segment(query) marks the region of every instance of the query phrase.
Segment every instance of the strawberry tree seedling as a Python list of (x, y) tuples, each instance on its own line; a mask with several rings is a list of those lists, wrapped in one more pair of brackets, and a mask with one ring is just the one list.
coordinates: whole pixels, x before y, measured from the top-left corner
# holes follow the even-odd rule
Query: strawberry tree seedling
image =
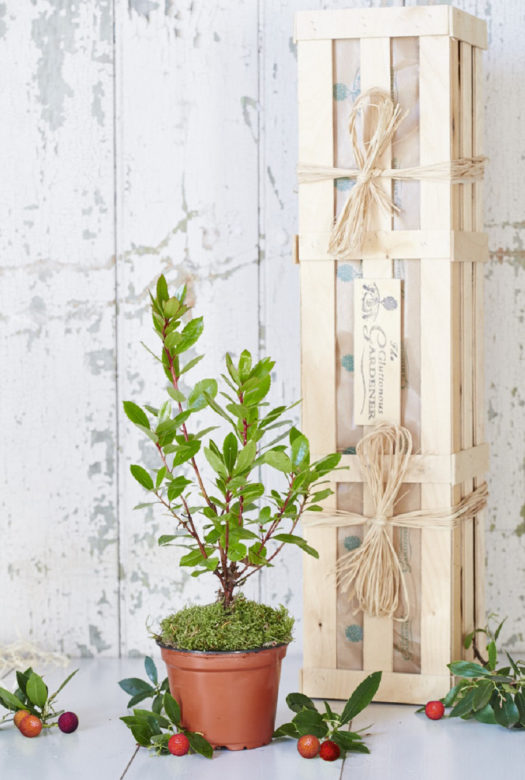
[[(370, 753), (369, 749), (364, 743), (360, 733), (348, 731), (344, 728), (363, 710), (368, 706), (378, 689), (382, 676), (382, 672), (375, 672), (366, 678), (355, 690), (346, 703), (341, 714), (333, 712), (328, 703), (324, 700), (324, 712), (320, 712), (310, 698), (301, 693), (290, 693), (286, 700), (289, 707), (296, 714), (292, 721), (281, 725), (274, 733), (273, 738), (287, 737), (296, 739), (300, 742), (307, 736), (325, 740), (319, 749), (319, 755), (326, 760), (335, 760), (340, 755), (344, 758), (347, 752)], [(303, 754), (298, 743), (299, 753)]]
[[(58, 695), (69, 682), (78, 670), (73, 671), (60, 685), (56, 691), (50, 695), (46, 684), (41, 676), (34, 672), (30, 667), (23, 672), (17, 671), (16, 674), (18, 687), (13, 693), (4, 688), (0, 687), (0, 703), (9, 711), (0, 721), (2, 723), (11, 719), (23, 735), (30, 737), (38, 736), (42, 729), (48, 729), (58, 725), (58, 719), (64, 711), (55, 709), (55, 701)], [(25, 711), (25, 715), (20, 714)], [(31, 721), (27, 720), (31, 716)]]
[(151, 710), (134, 708), (132, 715), (124, 716), (120, 718), (131, 731), (137, 743), (152, 750), (158, 755), (184, 755), (190, 751), (212, 759), (213, 748), (201, 734), (189, 731), (182, 726), (179, 703), (170, 695), (167, 677), (159, 684), (156, 666), (152, 658), (146, 656), (145, 667), (150, 682), (136, 678), (127, 678), (120, 681), (119, 686), (132, 697), (128, 703), (129, 708), (148, 698), (152, 698)]

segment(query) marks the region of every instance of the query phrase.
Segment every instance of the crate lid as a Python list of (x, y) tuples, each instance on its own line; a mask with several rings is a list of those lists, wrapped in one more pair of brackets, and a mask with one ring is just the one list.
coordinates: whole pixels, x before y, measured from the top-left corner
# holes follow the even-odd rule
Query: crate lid
[(466, 12), (449, 5), (434, 5), (430, 6), (367, 8), (356, 8), (340, 10), (318, 10), (297, 12), (295, 18), (295, 41), (308, 40), (384, 37), (417, 37), (427, 35), (443, 35), (461, 40), (483, 49), (487, 49), (487, 29), (486, 22)]

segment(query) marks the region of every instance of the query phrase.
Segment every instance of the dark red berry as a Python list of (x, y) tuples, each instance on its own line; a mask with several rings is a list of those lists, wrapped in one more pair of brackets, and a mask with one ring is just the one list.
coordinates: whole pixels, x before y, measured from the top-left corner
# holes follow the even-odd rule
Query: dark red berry
[(168, 745), (168, 749), (170, 753), (177, 756), (181, 756), (187, 754), (190, 746), (189, 741), (185, 734), (182, 733), (178, 733), (169, 738)]
[(326, 761), (334, 761), (338, 759), (340, 755), (340, 749), (338, 745), (334, 742), (330, 740), (325, 740), (321, 745), (320, 749), (319, 754), (322, 759)]
[(445, 712), (445, 708), (442, 702), (438, 700), (434, 700), (428, 702), (425, 707), (425, 713), (427, 717), (433, 720), (438, 720), (442, 718)]
[(64, 733), (70, 733), (74, 732), (77, 728), (79, 723), (78, 718), (76, 714), (72, 712), (65, 712), (59, 716), (58, 723), (59, 729)]

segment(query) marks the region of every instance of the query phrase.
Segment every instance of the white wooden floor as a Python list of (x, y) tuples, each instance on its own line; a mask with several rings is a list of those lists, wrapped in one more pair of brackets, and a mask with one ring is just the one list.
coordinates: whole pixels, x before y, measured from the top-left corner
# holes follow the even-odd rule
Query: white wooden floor
[[(130, 732), (118, 719), (125, 713), (126, 695), (116, 685), (122, 677), (143, 676), (143, 659), (80, 660), (80, 671), (60, 697), (60, 706), (77, 712), (80, 722), (79, 730), (70, 736), (53, 732), (32, 740), (24, 738), (11, 726), (0, 728), (0, 779), (5, 780), (134, 780), (161, 780), (175, 778), (249, 780), (315, 780), (319, 778), (337, 778), (365, 780), (457, 780), (469, 777), (484, 780), (499, 778), (525, 779), (525, 732), (508, 732), (503, 728), (454, 720), (431, 722), (423, 715), (414, 715), (415, 706), (374, 704), (353, 723), (357, 729), (370, 724), (368, 743), (372, 755), (358, 755), (330, 764), (317, 759), (305, 761), (297, 753), (294, 740), (275, 743), (256, 750), (240, 752), (217, 751), (211, 761), (198, 756), (174, 757), (154, 757), (144, 747), (137, 750)], [(300, 663), (299, 655), (291, 655), (284, 661), (277, 724), (289, 719), (284, 699), (288, 692), (297, 689), (297, 675)], [(51, 669), (45, 676), (50, 685), (66, 676), (62, 670)], [(1, 683), (10, 688), (9, 678)]]

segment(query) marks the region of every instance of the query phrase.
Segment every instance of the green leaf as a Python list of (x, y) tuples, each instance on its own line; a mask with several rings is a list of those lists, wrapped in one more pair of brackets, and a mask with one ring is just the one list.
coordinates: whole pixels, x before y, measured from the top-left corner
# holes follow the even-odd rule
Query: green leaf
[(353, 752), (369, 753), (369, 749), (363, 744), (360, 736), (352, 732), (336, 730), (331, 734), (331, 739), (343, 750)]
[(171, 726), (170, 721), (160, 713), (152, 710), (134, 709), (133, 711), (135, 719), (139, 722), (145, 722), (151, 725), (153, 731), (160, 734), (160, 730), (156, 727), (159, 725), (163, 728), (170, 728)]
[(167, 390), (168, 394), (176, 401), (180, 403), (184, 402), (186, 399), (185, 395), (179, 390), (175, 388), (168, 384)]
[(224, 460), (228, 473), (232, 473), (237, 458), (238, 448), (238, 443), (237, 438), (234, 433), (230, 432), (225, 438), (223, 444), (223, 454)]
[(337, 467), (339, 463), (342, 455), (338, 453), (334, 453), (318, 461), (311, 466), (319, 476), (324, 476), (330, 472)]
[(12, 710), (16, 710), (23, 709), (26, 707), (19, 698), (5, 689), (0, 687), (0, 701), (7, 709)]
[(192, 439), (177, 447), (173, 460), (173, 467), (180, 465), (194, 457), (197, 452), (199, 451), (201, 444), (200, 440)]
[(176, 297), (171, 297), (165, 302), (163, 307), (165, 316), (168, 318), (172, 318), (177, 316), (181, 311), (184, 308)]
[(301, 537), (295, 535), (282, 533), (274, 536), (273, 539), (277, 541), (294, 544), (298, 546), (305, 552), (315, 558), (319, 558), (319, 553), (313, 548), (309, 546), (305, 540)]
[(519, 711), (520, 717), (520, 724), (525, 727), (525, 695), (523, 690), (515, 694), (515, 701)]
[(64, 681), (60, 684), (58, 688), (48, 699), (49, 703), (53, 701), (56, 697), (65, 687), (76, 674), (78, 672), (78, 668), (66, 677)]
[(477, 721), (488, 724), (496, 724), (497, 722), (495, 716), (494, 711), (492, 707), (489, 702), (483, 709), (478, 711), (474, 712), (473, 716)]
[[(460, 682), (451, 688), (443, 699), (443, 703), (446, 708), (452, 706), (464, 684), (464, 683)], [(425, 710), (423, 706), (422, 711)]]
[(282, 451), (270, 450), (264, 454), (262, 461), (274, 468), (287, 474), (292, 472), (293, 469), (291, 459)]
[(224, 479), (228, 476), (228, 472), (224, 463), (219, 455), (209, 448), (205, 447), (204, 452), (206, 458), (212, 469)]
[(450, 713), (450, 718), (457, 717), (463, 717), (470, 714), (474, 707), (474, 703), (475, 689), (470, 689), (472, 690), (467, 691), (463, 697), (457, 702), (453, 708)]
[(292, 464), (295, 471), (300, 471), (309, 465), (310, 456), (308, 439), (304, 435), (299, 435), (294, 438), (291, 449), (292, 451)]
[(510, 728), (516, 724), (520, 720), (520, 715), (512, 694), (507, 692), (504, 695), (503, 701), (500, 707), (496, 706), (494, 698), (492, 704), (497, 722), (505, 727)]
[(473, 701), (473, 710), (476, 711), (481, 710), (489, 703), (494, 688), (492, 684), (489, 680), (482, 680), (477, 683), (474, 694)]
[(229, 545), (228, 550), (228, 557), (231, 561), (236, 562), (241, 560), (245, 558), (247, 554), (247, 549), (245, 545), (238, 543), (234, 543)]
[(303, 709), (294, 717), (292, 722), (294, 723), (300, 735), (311, 734), (318, 737), (324, 737), (328, 732), (328, 726), (318, 711), (309, 709)]
[(158, 470), (155, 482), (155, 487), (158, 489), (160, 486), (166, 475), (167, 468), (164, 466)]
[(196, 566), (203, 563), (205, 559), (200, 550), (199, 549), (195, 549), (180, 558), (179, 565), (182, 566)]
[(171, 535), (161, 535), (158, 539), (158, 545), (161, 546), (169, 545), (174, 539), (178, 538), (179, 534), (173, 534)]
[(123, 401), (123, 407), (125, 412), (130, 421), (137, 425), (143, 426), (144, 428), (149, 429), (150, 427), (149, 419), (143, 410), (136, 404), (130, 401)]
[(256, 456), (256, 443), (251, 439), (240, 451), (238, 454), (234, 474), (237, 475), (241, 474), (250, 468)]
[(153, 694), (153, 688), (151, 692), (145, 692), (139, 693), (134, 696), (128, 701), (127, 706), (129, 708), (133, 708), (137, 704), (152, 696)]
[(294, 723), (285, 723), (275, 730), (273, 734), (273, 738), (287, 737), (296, 738), (296, 739), (300, 736), (297, 728)]
[(139, 465), (130, 465), (130, 471), (133, 476), (136, 480), (141, 485), (148, 490), (153, 490), (154, 486), (153, 480), (147, 471)]
[(203, 331), (203, 317), (197, 317), (190, 320), (181, 333), (181, 340), (177, 348), (177, 352), (181, 353), (190, 348), (199, 338)]
[(181, 375), (188, 371), (192, 368), (197, 364), (203, 359), (204, 355), (198, 355), (183, 366), (180, 371), (180, 375)]
[(316, 710), (317, 709), (312, 699), (305, 695), (298, 692), (294, 692), (289, 694), (286, 698), (286, 702), (289, 708), (293, 711), (297, 713), (304, 709)]
[(467, 661), (457, 661), (447, 665), (454, 675), (459, 677), (472, 678), (483, 676), (490, 676), (490, 671), (479, 664)]
[(243, 395), (243, 403), (248, 406), (255, 406), (266, 396), (269, 391), (271, 384), (271, 379), (270, 375), (266, 375), (259, 380), (254, 388), (246, 391)]
[(214, 398), (217, 393), (217, 383), (215, 379), (203, 379), (197, 383), (191, 392), (188, 397), (188, 407), (195, 411), (202, 409), (208, 405), (208, 401), (207, 396)]
[(341, 715), (341, 725), (348, 723), (359, 713), (369, 705), (378, 689), (381, 681), (382, 672), (374, 672), (364, 679), (357, 687), (348, 700)]
[(189, 480), (183, 476), (179, 476), (172, 480), (171, 481), (168, 486), (167, 494), (169, 501), (173, 501), (176, 498), (182, 494), (187, 485), (191, 484), (191, 480)]
[(244, 350), (240, 356), (238, 367), (238, 373), (241, 383), (243, 383), (248, 379), (250, 372), (252, 364), (252, 358), (250, 353), (248, 350)]
[(129, 727), (135, 739), (138, 744), (144, 747), (149, 747), (151, 743), (151, 739), (153, 735), (149, 724), (145, 724), (141, 723), (141, 724), (130, 725)]
[(213, 755), (213, 749), (209, 742), (200, 734), (184, 730), (184, 732), (188, 739), (192, 751), (201, 755), (209, 759), (211, 759)]
[(27, 696), (34, 705), (40, 708), (43, 708), (47, 700), (48, 693), (48, 689), (42, 678), (36, 673), (32, 672), (28, 679), (26, 689)]
[(163, 701), (164, 705), (164, 709), (167, 715), (173, 724), (179, 726), (181, 717), (180, 708), (178, 703), (169, 692), (165, 692)]
[(157, 281), (156, 289), (156, 293), (158, 301), (162, 303), (168, 300), (169, 297), (167, 283), (165, 277), (161, 274)]
[(152, 658), (146, 655), (144, 663), (147, 675), (153, 684), (157, 686), (158, 680), (158, 675), (156, 666)]
[(155, 692), (154, 688), (147, 682), (138, 678), (126, 678), (119, 681), (118, 684), (126, 693), (132, 696), (140, 694), (153, 695)]
[(491, 641), (487, 646), (489, 665), (489, 669), (494, 670), (497, 664), (497, 651), (495, 642)]

